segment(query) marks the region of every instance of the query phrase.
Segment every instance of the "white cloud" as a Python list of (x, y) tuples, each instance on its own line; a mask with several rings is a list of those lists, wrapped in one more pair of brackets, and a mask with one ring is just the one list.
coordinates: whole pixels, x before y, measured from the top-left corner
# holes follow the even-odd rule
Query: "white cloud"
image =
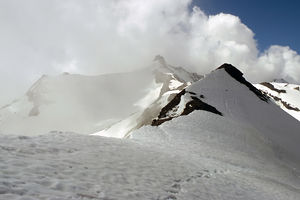
[(275, 77), (276, 78), (283, 78), (291, 82), (300, 82), (300, 57), (296, 52), (292, 50), (288, 47), (273, 45), (265, 52), (258, 58), (257, 65), (253, 71), (257, 73), (253, 75), (257, 76), (260, 79), (271, 79)]
[(26, 0), (1, 0), (0, 5), (0, 63), (1, 89), (5, 94), (5, 98), (0, 99), (0, 105), (10, 98), (17, 96), (28, 88), (32, 82), (42, 74), (55, 74), (67, 71), (73, 73), (96, 74), (125, 71), (147, 66), (156, 54), (164, 55), (170, 64), (185, 66), (200, 73), (207, 73), (225, 62), (231, 63), (243, 70), (251, 81), (262, 81), (280, 77), (293, 79), (300, 82), (300, 62), (299, 55), (288, 47), (272, 46), (267, 51), (260, 55), (257, 49), (253, 32), (235, 16), (221, 13), (213, 16), (207, 16), (198, 6), (190, 10), (191, 0), (72, 0)]

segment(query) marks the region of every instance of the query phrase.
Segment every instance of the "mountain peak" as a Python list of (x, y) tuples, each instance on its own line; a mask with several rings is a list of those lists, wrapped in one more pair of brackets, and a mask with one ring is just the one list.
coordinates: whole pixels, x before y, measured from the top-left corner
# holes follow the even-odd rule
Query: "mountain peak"
[(156, 61), (163, 65), (163, 66), (167, 66), (166, 62), (164, 57), (160, 55), (156, 55), (154, 59), (154, 61)]
[(225, 63), (216, 69), (217, 70), (223, 69), (233, 78), (237, 81), (243, 84), (247, 87), (248, 87), (250, 91), (251, 91), (258, 97), (262, 100), (266, 102), (268, 102), (268, 97), (266, 96), (259, 90), (255, 87), (243, 77), (243, 73), (235, 67), (233, 65)]
[(229, 74), (236, 79), (236, 80), (241, 78), (242, 76), (243, 78), (243, 73), (235, 67), (233, 65), (226, 63), (224, 63), (224, 64), (217, 68), (216, 70), (223, 69)]
[[(245, 86), (261, 100), (268, 103), (269, 98), (266, 96), (243, 77), (243, 73), (235, 67), (233, 65), (225, 63), (199, 81), (192, 84), (188, 87), (176, 95), (161, 111), (161, 112), (157, 118), (153, 120), (152, 125), (156, 126), (161, 124), (174, 118), (182, 115), (186, 115), (196, 110), (202, 110), (210, 112), (222, 116), (224, 114), (215, 107), (207, 102), (206, 92), (210, 91), (214, 95), (211, 99), (215, 99), (217, 95), (219, 100), (220, 98), (227, 102), (227, 99), (225, 97), (230, 90), (234, 95), (237, 95), (236, 92), (243, 94), (250, 95), (247, 91), (243, 89), (245, 87), (238, 87), (238, 89), (234, 88), (237, 82)], [(220, 94), (215, 94), (215, 90), (220, 92)], [(223, 90), (224, 92), (224, 97), (222, 94)]]

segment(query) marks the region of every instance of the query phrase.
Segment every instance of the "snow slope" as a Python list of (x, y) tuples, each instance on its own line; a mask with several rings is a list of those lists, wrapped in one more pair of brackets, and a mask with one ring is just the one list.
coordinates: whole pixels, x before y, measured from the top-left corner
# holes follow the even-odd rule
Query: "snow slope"
[(270, 82), (271, 83), (265, 82), (259, 84), (255, 84), (255, 88), (256, 87), (262, 91), (267, 95), (273, 99), (275, 103), (279, 105), (282, 109), (300, 121), (300, 92), (299, 90), (300, 86), (298, 85), (286, 83)]
[(89, 200), (125, 199), (139, 200), (143, 199), (174, 200), (222, 199), (227, 200), (247, 199), (282, 200), (298, 200), (300, 196), (300, 183), (299, 170), (291, 167), (280, 159), (276, 151), (264, 141), (259, 132), (251, 127), (243, 125), (227, 118), (207, 112), (195, 111), (189, 115), (180, 117), (156, 127), (146, 126), (134, 132), (132, 139), (117, 139), (57, 132), (36, 136), (27, 137), (21, 136), (0, 136), (0, 200), (26, 199), (53, 200), (64, 199)]
[(100, 200), (121, 199), (191, 200), (206, 199), (235, 200), (239, 199), (290, 200), (298, 200), (300, 196), (300, 176), (299, 149), (296, 145), (299, 141), (299, 122), (283, 111), (242, 77), (242, 74), (230, 65), (224, 65), (201, 80), (191, 85), (177, 94), (161, 111), (155, 122), (162, 120), (158, 126), (145, 126), (132, 132), (130, 139), (118, 139), (59, 132), (53, 132), (36, 136), (24, 136), (0, 135), (0, 200), (31, 199), (51, 200), (66, 199), (96, 199)]
[(55, 130), (62, 131), (71, 131), (86, 134), (90, 134), (116, 126), (124, 132), (118, 132), (122, 138), (127, 132), (135, 127), (136, 123), (124, 123), (123, 120), (135, 116), (139, 116), (148, 107), (165, 93), (169, 91), (175, 91), (179, 88), (186, 87), (192, 80), (197, 80), (202, 77), (186, 71), (181, 68), (173, 67), (167, 64), (161, 56), (157, 56), (153, 64), (146, 68), (133, 72), (93, 76), (89, 76), (66, 74), (54, 77), (48, 76), (44, 76), (33, 85), (23, 97), (0, 109), (0, 134), (18, 134), (20, 133), (30, 135), (44, 133)]
[(287, 155), (294, 157), (300, 160), (300, 149), (299, 145), (300, 137), (300, 122), (285, 112), (271, 100), (243, 78), (242, 73), (231, 65), (225, 64), (209, 74), (204, 78), (188, 87), (177, 95), (170, 103), (163, 108), (158, 118), (153, 121), (152, 125), (158, 125), (179, 116), (188, 114), (196, 110), (205, 110), (227, 118), (229, 118), (241, 124), (245, 124), (252, 127), (258, 131), (277, 148), (278, 148), (283, 152), (287, 152)]

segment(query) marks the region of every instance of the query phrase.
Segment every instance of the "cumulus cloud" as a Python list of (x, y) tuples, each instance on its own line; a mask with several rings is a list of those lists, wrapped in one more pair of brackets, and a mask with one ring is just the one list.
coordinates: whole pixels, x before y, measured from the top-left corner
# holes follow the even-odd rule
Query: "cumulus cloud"
[(27, 90), (31, 83), (43, 74), (56, 74), (66, 71), (71, 73), (98, 74), (127, 71), (147, 66), (156, 54), (162, 54), (170, 64), (185, 66), (189, 69), (202, 74), (208, 72), (225, 62), (231, 63), (239, 67), (251, 81), (266, 81), (276, 78), (286, 78), (290, 80), (300, 82), (300, 60), (299, 55), (288, 47), (272, 46), (262, 54), (258, 51), (254, 34), (237, 16), (222, 13), (211, 16), (206, 15), (199, 7), (190, 8), (192, 0), (87, 0), (26, 0), (1, 0), (0, 5), (0, 57), (1, 91), (4, 95), (0, 101), (0, 105)]
[(288, 47), (273, 45), (266, 51), (260, 56), (258, 58), (256, 66), (252, 70), (254, 75), (260, 80), (266, 79), (269, 80), (274, 78), (283, 78), (290, 82), (295, 82), (299, 83), (300, 79), (300, 55), (299, 55)]

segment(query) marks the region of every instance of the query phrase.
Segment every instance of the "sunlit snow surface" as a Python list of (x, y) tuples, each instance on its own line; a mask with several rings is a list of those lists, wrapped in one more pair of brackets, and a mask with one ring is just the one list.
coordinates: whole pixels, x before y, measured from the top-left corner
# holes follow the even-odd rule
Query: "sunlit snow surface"
[(272, 84), (275, 89), (284, 91), (286, 92), (279, 93), (261, 84), (255, 84), (255, 88), (256, 87), (261, 90), (274, 97), (280, 98), (282, 100), (274, 100), (281, 108), (292, 116), (300, 121), (300, 111), (299, 111), (288, 109), (282, 104), (282, 101), (288, 103), (292, 107), (300, 109), (300, 96), (299, 85), (284, 83), (270, 82), (270, 84)]
[(39, 136), (28, 137), (18, 136), (0, 136), (0, 199), (52, 199), (145, 199), (284, 199), (300, 199), (300, 180), (298, 170), (290, 167), (278, 157), (278, 152), (265, 142), (255, 130), (247, 126), (243, 126), (223, 117), (203, 111), (196, 111), (187, 116), (174, 119), (158, 127), (144, 127), (135, 132), (132, 139), (117, 139), (57, 132)]

